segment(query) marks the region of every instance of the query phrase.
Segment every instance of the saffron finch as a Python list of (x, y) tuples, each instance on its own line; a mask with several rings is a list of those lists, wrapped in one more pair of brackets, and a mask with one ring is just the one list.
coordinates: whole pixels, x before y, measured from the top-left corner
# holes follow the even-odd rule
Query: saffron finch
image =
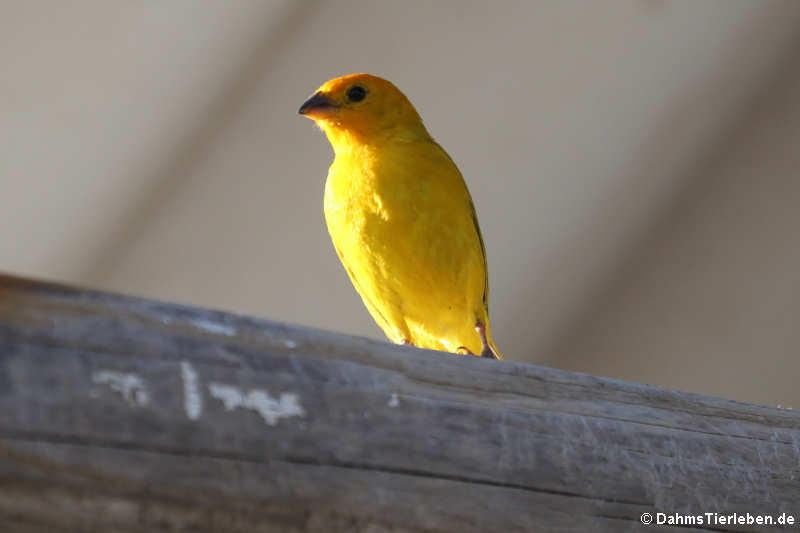
[(403, 93), (387, 80), (363, 73), (338, 77), (323, 84), (300, 108), (299, 113), (313, 120), (325, 133), (336, 154), (326, 179), (324, 198), (325, 219), (333, 244), (344, 268), (371, 315), (392, 342), (437, 350), (502, 358), (492, 339), (488, 311), (489, 286), (485, 249), (472, 200), (458, 167), (429, 134), (416, 110)]

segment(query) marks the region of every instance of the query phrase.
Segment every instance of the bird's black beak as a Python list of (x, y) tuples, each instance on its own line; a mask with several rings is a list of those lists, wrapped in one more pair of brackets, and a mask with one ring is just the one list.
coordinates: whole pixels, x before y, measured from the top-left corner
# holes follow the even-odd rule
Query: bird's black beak
[(298, 113), (302, 115), (307, 115), (315, 111), (331, 109), (338, 107), (326, 96), (320, 92), (316, 92), (302, 104), (299, 109)]

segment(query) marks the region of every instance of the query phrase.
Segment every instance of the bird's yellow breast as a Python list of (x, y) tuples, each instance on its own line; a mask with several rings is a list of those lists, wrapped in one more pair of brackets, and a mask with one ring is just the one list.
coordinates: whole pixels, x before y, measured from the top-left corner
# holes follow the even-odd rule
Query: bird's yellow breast
[(348, 274), (370, 312), (389, 338), (396, 342), (409, 342), (419, 347), (453, 351), (463, 346), (475, 353), (481, 353), (481, 342), (474, 328), (477, 319), (487, 324), (486, 295), (487, 287), (484, 254), (470, 197), (460, 173), (445, 152), (433, 140), (394, 141), (379, 145), (362, 145), (351, 150), (338, 151), (329, 172), (325, 190), (324, 206), (326, 222), (336, 250)]

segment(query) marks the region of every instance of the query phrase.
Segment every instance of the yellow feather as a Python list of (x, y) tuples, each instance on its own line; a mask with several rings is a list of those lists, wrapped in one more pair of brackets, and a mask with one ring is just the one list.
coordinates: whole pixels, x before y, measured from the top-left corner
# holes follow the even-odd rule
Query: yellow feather
[(388, 81), (364, 73), (329, 80), (301, 109), (301, 113), (311, 117), (323, 130), (334, 148), (335, 158), (327, 177), (324, 199), (325, 219), (336, 251), (352, 282), (374, 319), (392, 341), (449, 352), (467, 351), (480, 355), (484, 347), (475, 325), (483, 323), (492, 355), (501, 358), (492, 340), (488, 314), (488, 279), (484, 247), (471, 198), (460, 172), (447, 154), (429, 135), (416, 111), (404, 95)]

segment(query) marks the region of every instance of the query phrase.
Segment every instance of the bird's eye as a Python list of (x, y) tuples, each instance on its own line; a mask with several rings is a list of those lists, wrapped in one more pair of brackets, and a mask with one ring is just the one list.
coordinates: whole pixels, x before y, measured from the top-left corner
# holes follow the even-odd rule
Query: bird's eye
[(357, 102), (362, 101), (366, 96), (367, 92), (362, 86), (356, 85), (347, 90), (346, 94), (349, 101), (352, 102)]

